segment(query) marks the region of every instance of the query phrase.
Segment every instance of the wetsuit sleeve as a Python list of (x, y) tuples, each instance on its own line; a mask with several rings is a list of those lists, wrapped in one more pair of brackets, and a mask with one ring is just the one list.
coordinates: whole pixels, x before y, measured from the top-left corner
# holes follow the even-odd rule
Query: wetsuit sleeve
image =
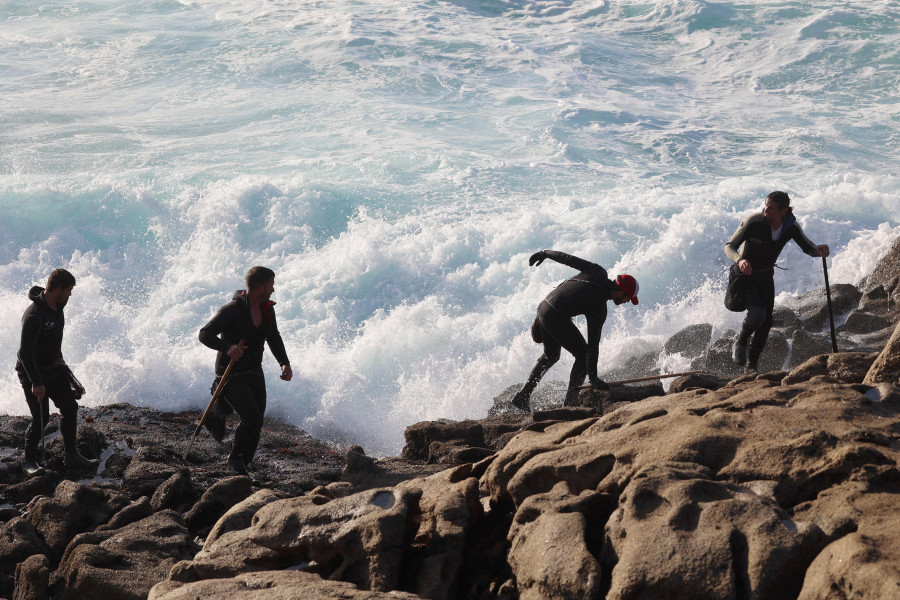
[(224, 305), (217, 313), (199, 332), (199, 340), (206, 346), (210, 348), (221, 352), (226, 353), (233, 344), (226, 340), (221, 339), (219, 336), (226, 328), (234, 317), (230, 305)]
[(791, 230), (792, 239), (798, 244), (805, 254), (815, 258), (819, 257), (817, 246), (806, 237), (798, 223), (794, 223)]
[(34, 351), (43, 325), (41, 319), (35, 315), (29, 315), (23, 322), (20, 345), (17, 356), (33, 386), (40, 386), (44, 384), (36, 362)]
[(266, 340), (270, 350), (277, 360), (279, 365), (283, 367), (290, 364), (282, 338), (278, 329), (274, 311), (270, 307), (271, 313), (271, 325)]
[(544, 250), (543, 252), (547, 259), (548, 258), (582, 272), (592, 270), (598, 268), (599, 265), (580, 258), (559, 251), (551, 250)]
[(739, 251), (740, 246), (744, 243), (751, 222), (751, 218), (746, 218), (741, 224), (729, 240), (725, 244), (724, 249), (726, 256), (735, 263), (738, 263), (742, 257)]

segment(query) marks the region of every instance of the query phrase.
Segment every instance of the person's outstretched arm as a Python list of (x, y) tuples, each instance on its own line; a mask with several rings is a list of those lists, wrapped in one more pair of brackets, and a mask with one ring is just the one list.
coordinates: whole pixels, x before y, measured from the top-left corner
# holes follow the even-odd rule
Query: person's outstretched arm
[(538, 266), (546, 259), (550, 259), (556, 262), (563, 264), (579, 271), (587, 271), (599, 267), (599, 265), (569, 254), (549, 249), (540, 251), (532, 255), (529, 259), (529, 266)]

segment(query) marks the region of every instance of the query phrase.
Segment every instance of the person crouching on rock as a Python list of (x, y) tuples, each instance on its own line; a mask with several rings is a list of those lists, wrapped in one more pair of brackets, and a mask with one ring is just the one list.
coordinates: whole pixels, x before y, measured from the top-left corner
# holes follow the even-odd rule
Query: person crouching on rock
[[(260, 437), (266, 405), (266, 387), (262, 364), (265, 342), (281, 367), (281, 379), (288, 381), (292, 379), (292, 372), (283, 341), (277, 327), (273, 301), (269, 300), (274, 290), (274, 272), (266, 267), (255, 266), (248, 271), (245, 279), (246, 289), (236, 291), (231, 301), (221, 307), (217, 313), (199, 332), (199, 340), (208, 347), (217, 350), (216, 375), (221, 378), (232, 359), (236, 362), (221, 395), (240, 417), (240, 422), (235, 431), (232, 449), (228, 459), (230, 468), (236, 473), (249, 476), (248, 467), (255, 455)], [(217, 414), (208, 428), (219, 442), (224, 435), (224, 419), (220, 406), (213, 409)]]
[[(561, 348), (565, 348), (575, 359), (570, 375), (565, 401), (566, 407), (573, 403), (586, 376), (595, 389), (609, 389), (597, 375), (598, 351), (602, 328), (607, 316), (606, 301), (611, 300), (617, 305), (630, 301), (637, 306), (638, 283), (632, 276), (625, 274), (619, 275), (614, 282), (608, 279), (607, 271), (602, 267), (583, 259), (554, 250), (544, 250), (531, 255), (529, 265), (538, 266), (547, 258), (581, 271), (577, 275), (561, 283), (538, 306), (536, 319), (532, 328), (532, 337), (536, 342), (543, 343), (544, 352), (533, 368), (526, 383), (511, 401), (515, 407), (525, 411), (530, 411), (530, 396), (542, 377), (560, 358)], [(584, 315), (587, 320), (587, 342), (571, 319), (578, 315)]]
[(100, 461), (83, 457), (77, 449), (77, 409), (76, 392), (72, 387), (71, 372), (64, 361), (61, 348), (65, 321), (64, 310), (75, 285), (75, 277), (64, 269), (56, 269), (50, 274), (45, 288), (33, 286), (27, 295), (32, 304), (23, 313), (21, 340), (15, 368), (33, 419), (25, 434), (25, 455), (22, 469), (29, 477), (41, 474), (44, 470), (37, 461), (37, 446), (43, 435), (42, 428), (49, 420), (49, 398), (61, 412), (60, 429), (65, 451), (65, 464), (67, 469), (95, 469)]
[[(766, 343), (773, 321), (774, 299), (774, 268), (780, 252), (790, 240), (794, 240), (807, 255), (814, 257), (826, 257), (830, 254), (828, 245), (816, 245), (805, 236), (792, 211), (788, 194), (782, 191), (774, 191), (767, 196), (763, 212), (751, 215), (745, 219), (724, 247), (725, 254), (737, 265), (742, 274), (741, 291), (747, 310), (740, 332), (733, 346), (732, 357), (737, 365), (745, 367), (745, 373), (758, 372), (758, 361)], [(739, 248), (743, 243), (743, 249), (739, 252)]]

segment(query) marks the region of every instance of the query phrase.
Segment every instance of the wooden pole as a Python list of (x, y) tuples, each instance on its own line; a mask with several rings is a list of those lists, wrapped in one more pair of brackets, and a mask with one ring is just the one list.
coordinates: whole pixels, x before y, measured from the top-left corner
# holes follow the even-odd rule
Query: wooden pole
[[(607, 382), (608, 385), (620, 385), (667, 378), (671, 378), (694, 374), (699, 374), (703, 372), (702, 370), (694, 370), (690, 371), (670, 374), (659, 375), (611, 382)], [(585, 385), (578, 388), (579, 390), (590, 389), (594, 386), (590, 385)]]
[[(218, 397), (224, 388), (227, 381), (236, 362), (236, 358), (231, 358), (228, 365), (213, 394), (212, 398), (202, 416), (195, 430), (183, 455), (183, 459), (186, 460), (188, 455), (197, 436), (200, 432)], [(242, 339), (238, 344), (239, 347), (244, 348), (244, 340)]]
[(831, 339), (833, 354), (838, 352), (833, 314), (832, 304), (827, 267), (826, 257), (822, 256), (822, 260), (825, 283), (827, 302), (829, 314)]

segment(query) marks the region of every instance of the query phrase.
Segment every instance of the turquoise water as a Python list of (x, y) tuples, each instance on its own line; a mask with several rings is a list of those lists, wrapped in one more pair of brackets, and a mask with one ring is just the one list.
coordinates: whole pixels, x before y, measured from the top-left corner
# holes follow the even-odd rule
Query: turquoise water
[[(259, 263), (275, 269), (279, 321), (296, 374), (290, 384), (269, 377), (269, 408), (321, 437), (361, 443), (371, 453), (396, 453), (406, 425), (423, 419), (480, 417), (502, 389), (524, 379), (539, 351), (526, 335), (536, 304), (570, 270), (555, 264), (529, 269), (526, 257), (539, 248), (558, 248), (639, 278), (641, 305), (611, 310), (601, 346), (601, 367), (616, 368), (692, 322), (711, 322), (719, 333), (739, 323), (721, 304), (724, 241), (772, 189), (788, 190), (808, 237), (832, 246), (831, 282), (857, 282), (900, 234), (898, 95), (900, 84), (900, 2), (500, 1), (413, 2), (179, 1), (0, 2), (0, 315), (8, 368), (0, 373), (0, 412), (23, 414), (25, 406), (12, 369), (26, 291), (60, 265), (79, 278), (68, 312), (65, 355), (89, 390), (84, 402), (95, 406), (121, 400), (170, 410), (205, 405), (214, 353), (199, 344), (196, 331), (239, 286), (246, 268)], [(823, 286), (820, 264), (790, 247), (775, 285), (785, 295)], [(564, 359), (547, 378), (564, 379), (570, 363)]]

